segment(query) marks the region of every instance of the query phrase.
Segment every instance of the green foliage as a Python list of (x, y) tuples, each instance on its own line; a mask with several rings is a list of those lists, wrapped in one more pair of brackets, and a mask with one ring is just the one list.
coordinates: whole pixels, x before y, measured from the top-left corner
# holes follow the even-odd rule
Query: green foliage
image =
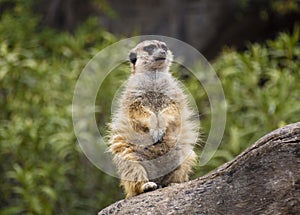
[(117, 180), (104, 174), (89, 163), (77, 145), (73, 130), (71, 115), (73, 92), (77, 78), (84, 66), (96, 52), (109, 44), (115, 42), (115, 37), (97, 27), (97, 19), (90, 19), (72, 35), (67, 33), (60, 33), (50, 29), (38, 29), (38, 18), (29, 16), (22, 20), (9, 13), (4, 13), (0, 22), (0, 105), (1, 109), (0, 116), (0, 166), (1, 176), (0, 181), (1, 185), (0, 192), (0, 214), (83, 214), (96, 213), (98, 209), (110, 203), (121, 195), (118, 189), (108, 191), (108, 187), (113, 186), (118, 187)]
[[(300, 48), (299, 44), (300, 38), (300, 32), (299, 28), (295, 28), (294, 33), (290, 35), (283, 33), (279, 34), (278, 38), (273, 41), (267, 41), (265, 45), (253, 44), (249, 45), (248, 50), (241, 53), (231, 50), (226, 51), (214, 62), (214, 67), (222, 83), (226, 98), (227, 106), (227, 124), (222, 144), (212, 160), (203, 168), (199, 168), (198, 174), (203, 174), (227, 161), (231, 160), (247, 147), (266, 133), (290, 123), (294, 123), (300, 121), (300, 63)], [(204, 128), (206, 131), (210, 124), (210, 117), (203, 119)]]

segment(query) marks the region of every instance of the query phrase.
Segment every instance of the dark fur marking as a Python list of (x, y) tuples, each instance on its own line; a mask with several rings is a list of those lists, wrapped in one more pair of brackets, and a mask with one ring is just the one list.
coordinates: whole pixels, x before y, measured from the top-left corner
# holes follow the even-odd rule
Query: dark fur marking
[(167, 46), (163, 45), (161, 45), (161, 48), (165, 51), (169, 50), (168, 49)]
[(157, 47), (155, 45), (151, 44), (151, 45), (146, 46), (142, 49), (147, 52), (148, 52), (149, 55), (152, 55), (154, 51)]

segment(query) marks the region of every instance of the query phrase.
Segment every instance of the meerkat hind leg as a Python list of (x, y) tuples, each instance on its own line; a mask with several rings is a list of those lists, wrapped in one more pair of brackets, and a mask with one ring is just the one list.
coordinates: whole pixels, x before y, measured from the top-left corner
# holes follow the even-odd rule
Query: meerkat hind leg
[(192, 171), (192, 168), (194, 165), (196, 161), (196, 156), (193, 152), (192, 154), (188, 156), (184, 162), (171, 174), (169, 179), (168, 186), (172, 186), (180, 183), (185, 182), (189, 180), (189, 173), (193, 172)]
[(140, 194), (144, 192), (155, 190), (157, 188), (157, 184), (149, 181), (146, 170), (145, 169), (140, 163), (136, 161), (138, 159), (132, 155), (131, 160), (122, 159), (123, 165), (121, 169), (120, 168), (121, 179), (122, 177), (121, 184), (124, 188), (126, 193), (126, 198)]
[(158, 188), (157, 184), (153, 182), (138, 182), (126, 181), (122, 181), (122, 185), (124, 186), (126, 193), (126, 198), (127, 198), (138, 195), (142, 193), (152, 191)]

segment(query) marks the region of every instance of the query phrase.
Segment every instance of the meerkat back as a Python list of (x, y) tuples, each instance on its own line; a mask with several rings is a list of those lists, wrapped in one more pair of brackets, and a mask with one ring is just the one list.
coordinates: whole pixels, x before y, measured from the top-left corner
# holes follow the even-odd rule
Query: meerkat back
[(121, 179), (121, 184), (124, 188), (126, 193), (126, 197), (130, 197), (148, 191), (175, 183), (187, 181), (194, 165), (196, 162), (196, 155), (192, 148), (197, 139), (197, 126), (191, 119), (193, 112), (189, 109), (186, 97), (178, 82), (172, 76), (169, 71), (172, 60), (172, 53), (163, 42), (155, 40), (148, 40), (140, 43), (130, 52), (129, 57), (132, 69), (132, 73), (121, 96), (118, 109), (113, 115), (112, 122), (110, 128), (110, 145), (109, 150), (114, 156), (114, 161)]

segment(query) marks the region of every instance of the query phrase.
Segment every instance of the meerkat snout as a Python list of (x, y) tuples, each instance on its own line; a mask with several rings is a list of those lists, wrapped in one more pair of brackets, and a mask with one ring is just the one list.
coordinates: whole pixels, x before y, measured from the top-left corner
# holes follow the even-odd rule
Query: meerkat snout
[(162, 61), (166, 60), (166, 52), (164, 50), (160, 50), (154, 57), (155, 61)]

